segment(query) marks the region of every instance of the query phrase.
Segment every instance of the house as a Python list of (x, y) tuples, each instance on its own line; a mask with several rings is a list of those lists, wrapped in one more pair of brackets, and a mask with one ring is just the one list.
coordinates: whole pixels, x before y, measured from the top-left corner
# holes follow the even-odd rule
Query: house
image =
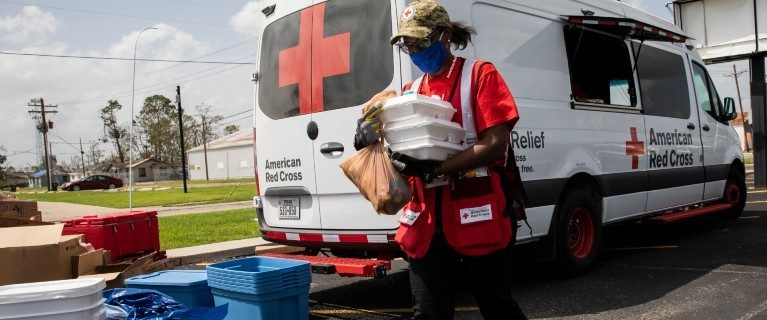
[(254, 178), (255, 172), (253, 164), (254, 158), (253, 135), (252, 129), (239, 131), (211, 142), (207, 143), (207, 169), (206, 166), (206, 150), (202, 145), (191, 149), (187, 152), (189, 176), (190, 180), (215, 179), (223, 179)]
[[(29, 187), (47, 187), (48, 183), (46, 174), (48, 169), (43, 169), (30, 175), (28, 179)], [(52, 170), (51, 180), (56, 186), (60, 186), (64, 183), (70, 181), (69, 173), (63, 170), (59, 166), (59, 168)]]
[(155, 171), (162, 171), (166, 170), (173, 169), (169, 164), (164, 162), (149, 158), (145, 159), (141, 159), (136, 161), (132, 165), (128, 166), (132, 172), (133, 178), (133, 182), (140, 182), (155, 181), (159, 180), (156, 178), (157, 172)]
[(29, 177), (27, 173), (21, 172), (4, 172), (4, 180), (5, 184), (9, 185), (13, 185), (19, 187), (29, 187)]

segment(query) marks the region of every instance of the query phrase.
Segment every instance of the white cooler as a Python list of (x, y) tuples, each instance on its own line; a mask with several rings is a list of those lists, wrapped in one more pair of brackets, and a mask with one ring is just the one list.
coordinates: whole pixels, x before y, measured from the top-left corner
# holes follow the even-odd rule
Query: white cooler
[(78, 320), (93, 319), (102, 320), (106, 318), (106, 312), (103, 305), (104, 301), (102, 292), (105, 287), (105, 281), (101, 279), (75, 279), (71, 280), (52, 281), (0, 286), (0, 319), (47, 320)]

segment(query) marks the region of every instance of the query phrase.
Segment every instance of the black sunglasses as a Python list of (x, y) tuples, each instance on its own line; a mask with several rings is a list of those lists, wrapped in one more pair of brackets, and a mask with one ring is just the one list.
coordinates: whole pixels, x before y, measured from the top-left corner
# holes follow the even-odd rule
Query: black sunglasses
[(431, 46), (434, 42), (439, 41), (444, 30), (440, 29), (437, 29), (427, 36), (408, 43), (404, 42), (404, 40), (400, 42), (395, 44), (403, 53), (407, 54), (411, 54), (419, 52)]

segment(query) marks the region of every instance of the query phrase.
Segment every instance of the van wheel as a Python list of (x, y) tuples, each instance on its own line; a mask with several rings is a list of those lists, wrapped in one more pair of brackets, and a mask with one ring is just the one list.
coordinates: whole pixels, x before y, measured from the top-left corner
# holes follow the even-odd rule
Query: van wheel
[(593, 191), (588, 188), (576, 188), (567, 192), (560, 208), (557, 213), (556, 254), (556, 263), (560, 270), (567, 276), (575, 276), (587, 273), (592, 268), (600, 246), (601, 238), (601, 220), (598, 203)]
[(739, 172), (732, 169), (726, 182), (722, 202), (727, 203), (732, 205), (732, 208), (717, 215), (719, 219), (727, 221), (734, 220), (741, 216), (746, 203), (747, 189), (744, 176)]

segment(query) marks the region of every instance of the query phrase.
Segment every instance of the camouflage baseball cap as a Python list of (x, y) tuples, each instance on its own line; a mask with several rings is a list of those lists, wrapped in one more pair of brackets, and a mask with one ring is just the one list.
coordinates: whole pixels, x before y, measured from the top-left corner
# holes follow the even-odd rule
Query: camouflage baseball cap
[(400, 17), (397, 34), (390, 39), (390, 44), (394, 44), (399, 41), (402, 37), (424, 38), (433, 32), (436, 27), (449, 27), (451, 24), (449, 15), (443, 6), (435, 0), (417, 0), (404, 9)]

